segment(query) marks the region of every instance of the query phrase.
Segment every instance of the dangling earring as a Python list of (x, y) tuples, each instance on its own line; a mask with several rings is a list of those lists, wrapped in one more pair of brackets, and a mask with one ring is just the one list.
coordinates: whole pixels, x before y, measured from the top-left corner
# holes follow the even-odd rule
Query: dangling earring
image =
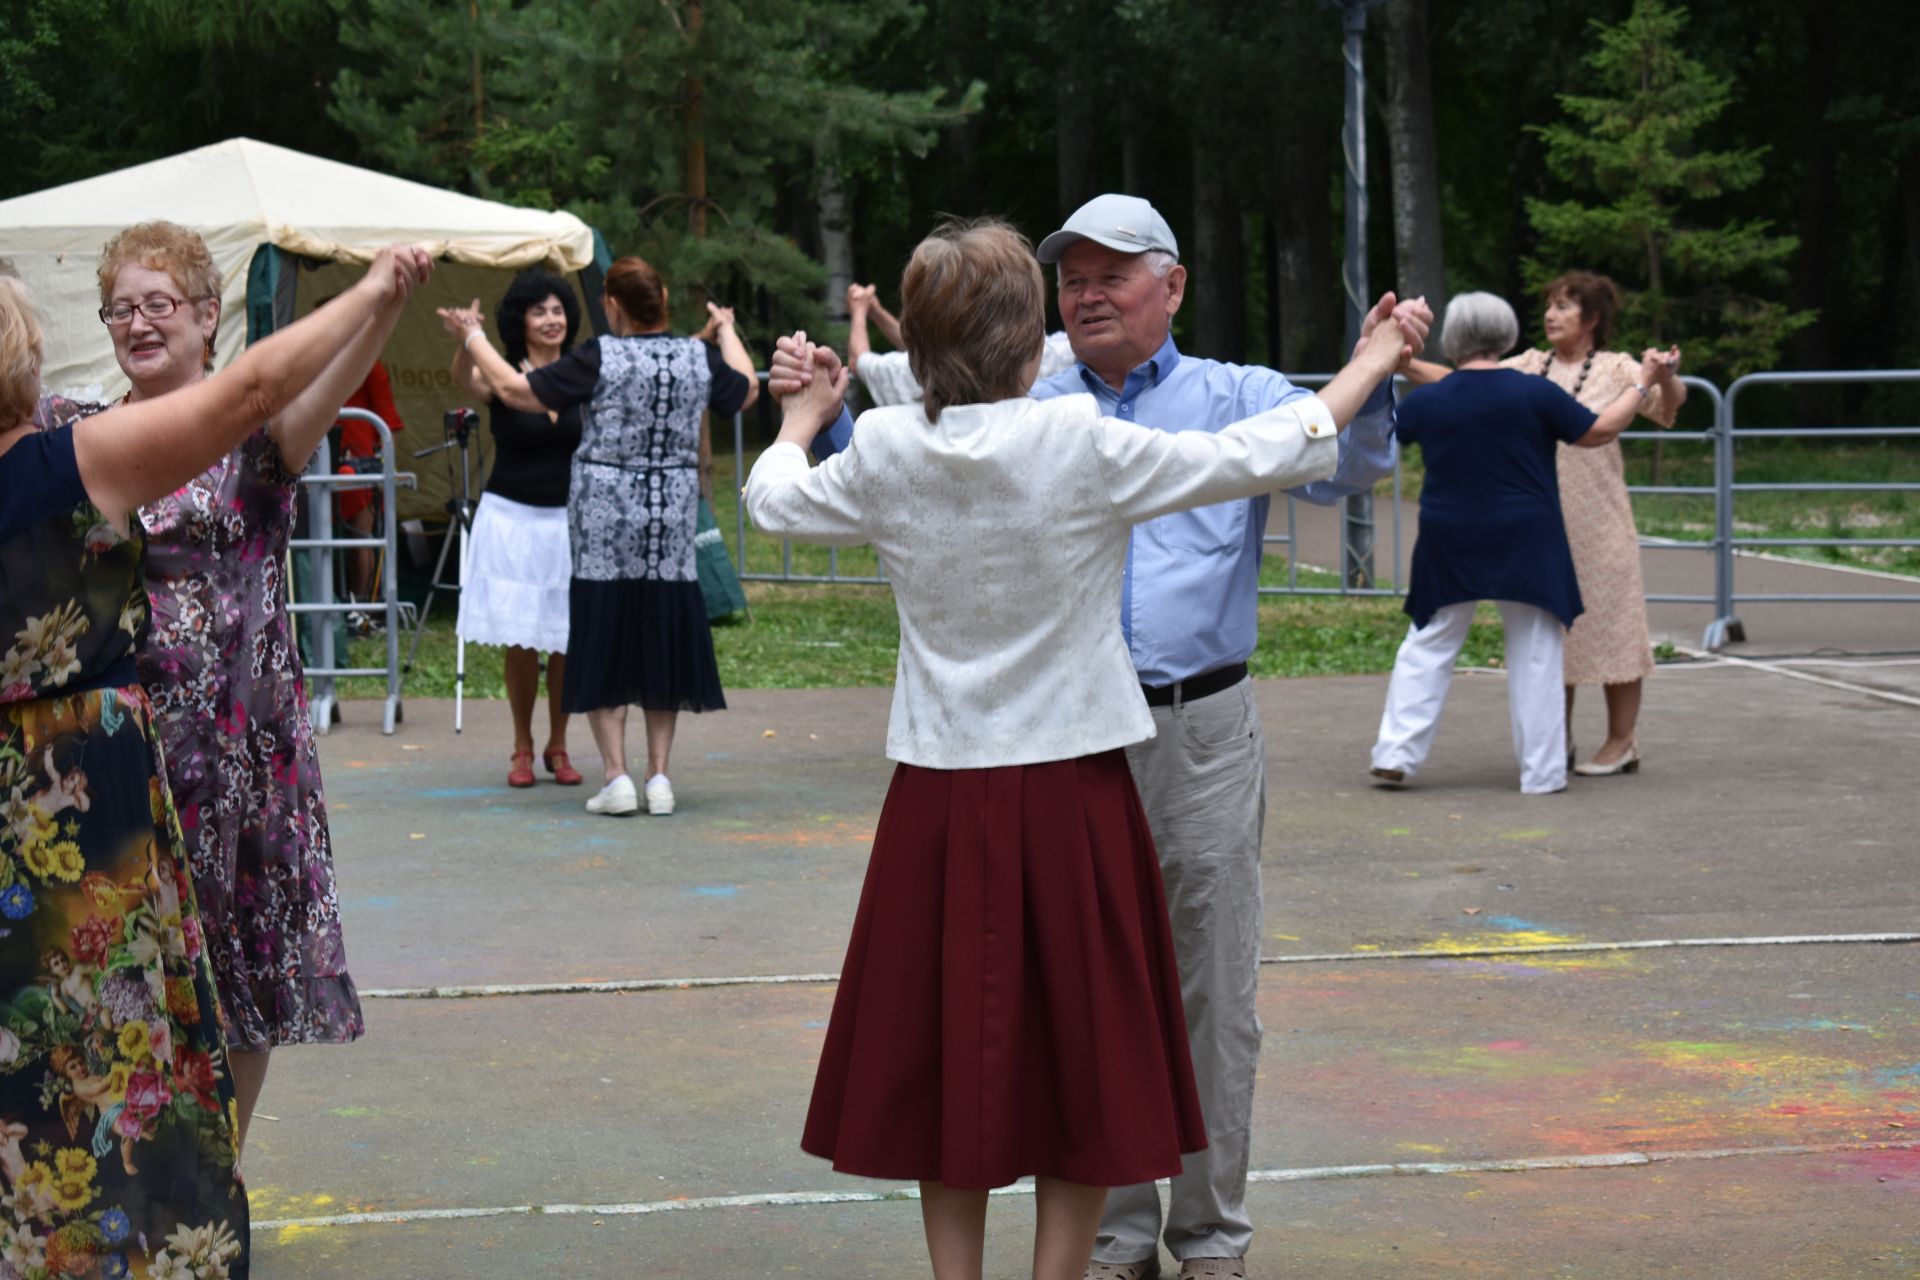
[(209, 373), (213, 370), (215, 353), (213, 342), (203, 340), (203, 369)]

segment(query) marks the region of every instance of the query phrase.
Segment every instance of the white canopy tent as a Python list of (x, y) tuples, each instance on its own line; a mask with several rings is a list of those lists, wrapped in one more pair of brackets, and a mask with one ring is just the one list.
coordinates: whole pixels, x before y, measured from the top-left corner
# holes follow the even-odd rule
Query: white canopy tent
[[(100, 250), (118, 230), (138, 222), (164, 218), (195, 230), (206, 240), (222, 278), (222, 318), (216, 340), (216, 365), (232, 359), (246, 341), (283, 326), (350, 282), (382, 246), (396, 242), (427, 243), (442, 264), (384, 353), (401, 417), (412, 430), (398, 442), (401, 470), (412, 469), (411, 451), (439, 441), (442, 412), (472, 398), (454, 387), (447, 370), (453, 348), (432, 313), (433, 307), (480, 298), (489, 316), (514, 271), (537, 264), (567, 276), (588, 273), (582, 300), (595, 328), (600, 327), (598, 277), (608, 260), (595, 231), (572, 214), (515, 207), (459, 194), (247, 139), (235, 139), (0, 203), (0, 255), (10, 259), (30, 287), (46, 324), (48, 348), (43, 380), (47, 389), (79, 400), (103, 400), (126, 390), (105, 328), (98, 320), (99, 295), (95, 271)], [(445, 467), (420, 468), (421, 490), (402, 494), (402, 515), (439, 513), (449, 493)]]

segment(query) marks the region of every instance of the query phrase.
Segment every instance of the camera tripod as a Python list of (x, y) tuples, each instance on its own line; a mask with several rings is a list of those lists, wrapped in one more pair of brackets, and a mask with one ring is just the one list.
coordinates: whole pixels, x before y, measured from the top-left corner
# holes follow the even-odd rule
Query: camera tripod
[[(469, 407), (447, 411), (442, 421), (447, 438), (440, 444), (413, 453), (416, 460), (457, 447), (460, 459), (458, 491), (445, 505), (450, 524), (431, 574), (429, 592), (418, 614), (403, 673), (410, 674), (436, 595), (442, 591), (460, 593), (468, 573), (468, 540), (472, 523), (470, 438), (479, 421), (478, 413)], [(462, 733), (465, 673), (465, 641), (456, 628), (455, 713), (454, 724), (456, 734)], [(457, 580), (448, 583), (445, 578), (448, 556), (458, 543)]]

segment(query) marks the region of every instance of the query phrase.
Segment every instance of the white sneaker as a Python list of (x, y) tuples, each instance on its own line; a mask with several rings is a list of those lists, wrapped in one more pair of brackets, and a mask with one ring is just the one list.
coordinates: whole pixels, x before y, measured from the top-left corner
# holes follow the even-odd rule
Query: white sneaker
[(669, 815), (674, 812), (675, 802), (674, 795), (669, 779), (663, 774), (657, 774), (648, 780), (645, 787), (645, 793), (649, 815)]
[(585, 802), (585, 808), (591, 813), (611, 815), (622, 815), (634, 813), (638, 807), (636, 789), (630, 776), (624, 774), (604, 785), (597, 794)]

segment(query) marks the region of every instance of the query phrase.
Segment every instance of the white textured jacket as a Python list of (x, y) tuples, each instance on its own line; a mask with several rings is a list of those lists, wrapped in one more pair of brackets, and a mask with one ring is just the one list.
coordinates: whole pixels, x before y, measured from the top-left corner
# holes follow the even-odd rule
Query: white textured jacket
[(756, 527), (769, 534), (828, 544), (873, 544), (891, 580), (901, 623), (899, 660), (887, 741), (889, 759), (937, 769), (979, 768), (1076, 758), (1149, 739), (1155, 730), (1119, 625), (1123, 571), (1131, 525), (1169, 512), (1247, 497), (1325, 478), (1337, 464), (1337, 429), (1318, 398), (1298, 400), (1216, 432), (1155, 430), (1101, 416), (1091, 395), (948, 407), (932, 424), (918, 404), (881, 407), (859, 417), (850, 447), (814, 468), (799, 445), (777, 444), (765, 450), (750, 474), (744, 501)]

